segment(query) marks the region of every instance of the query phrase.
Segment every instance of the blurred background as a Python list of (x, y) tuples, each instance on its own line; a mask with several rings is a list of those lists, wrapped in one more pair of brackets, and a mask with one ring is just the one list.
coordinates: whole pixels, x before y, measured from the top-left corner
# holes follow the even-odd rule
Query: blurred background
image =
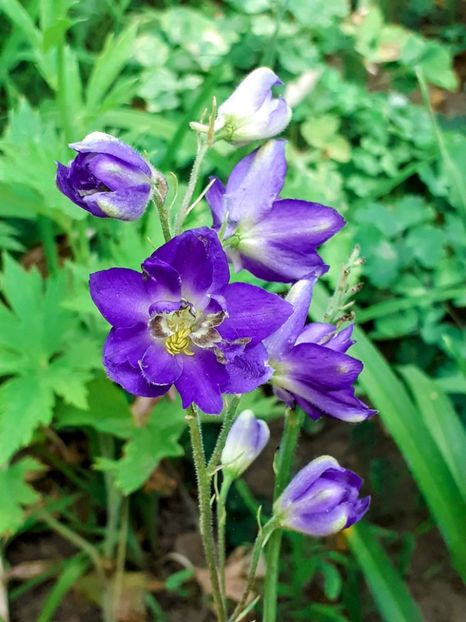
[[(333, 421), (306, 422), (296, 467), (325, 452), (362, 474), (374, 501), (365, 521), (350, 532), (321, 542), (288, 533), (282, 555), (279, 620), (322, 622), (460, 622), (466, 606), (461, 577), (466, 577), (466, 507), (465, 448), (466, 394), (465, 273), (466, 263), (465, 106), (466, 46), (465, 5), (458, 0), (246, 0), (174, 2), (170, 0), (0, 0), (0, 247), (2, 251), (0, 318), (0, 617), (3, 622), (101, 621), (101, 581), (114, 581), (115, 621), (198, 622), (212, 620), (206, 598), (209, 588), (196, 533), (195, 485), (182, 411), (176, 399), (134, 401), (102, 375), (100, 352), (107, 328), (88, 297), (88, 272), (116, 265), (134, 267), (164, 240), (155, 214), (150, 211), (139, 224), (94, 220), (55, 190), (55, 162), (72, 159), (67, 144), (95, 130), (110, 132), (136, 147), (169, 178), (171, 202), (181, 196), (195, 152), (195, 137), (188, 127), (215, 98), (221, 103), (245, 74), (261, 64), (272, 67), (286, 84), (282, 89), (293, 108), (293, 119), (286, 132), (289, 170), (284, 195), (332, 205), (344, 215), (348, 226), (322, 250), (331, 270), (317, 290), (311, 313), (318, 320), (352, 249), (359, 244), (365, 263), (352, 278), (365, 284), (356, 297), (357, 343), (352, 352), (366, 363), (358, 392), (381, 413), (377, 418), (354, 426)], [(259, 389), (241, 401), (271, 423), (272, 440), (267, 451), (238, 484), (229, 499), (228, 592), (233, 601), (242, 590), (248, 546), (255, 536), (257, 507), (270, 512), (273, 455), (281, 434), (283, 410), (270, 394)], [(219, 144), (209, 152), (203, 170), (203, 188), (210, 173), (226, 179), (234, 164), (251, 149)], [(203, 202), (192, 213), (189, 225), (211, 224)], [(205, 446), (212, 447), (219, 426), (217, 420), (206, 426)]]

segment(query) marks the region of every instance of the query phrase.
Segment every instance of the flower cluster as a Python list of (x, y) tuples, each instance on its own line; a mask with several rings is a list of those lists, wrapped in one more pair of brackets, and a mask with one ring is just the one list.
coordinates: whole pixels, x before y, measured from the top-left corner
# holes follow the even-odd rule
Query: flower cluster
[[(212, 226), (188, 230), (169, 240), (144, 261), (139, 272), (125, 268), (113, 268), (90, 275), (91, 298), (112, 327), (104, 346), (103, 362), (107, 375), (131, 394), (152, 397), (163, 395), (173, 384), (181, 396), (184, 409), (194, 404), (207, 414), (222, 413), (224, 393), (244, 394), (270, 381), (276, 396), (290, 408), (300, 407), (314, 420), (324, 415), (353, 423), (366, 419), (375, 413), (355, 396), (354, 385), (364, 365), (346, 353), (352, 344), (352, 325), (340, 330), (329, 323), (306, 323), (315, 281), (329, 269), (318, 254), (318, 247), (344, 227), (344, 218), (331, 207), (302, 200), (281, 197), (287, 169), (285, 140), (273, 138), (288, 125), (292, 112), (284, 99), (273, 95), (271, 88), (282, 83), (268, 67), (252, 72), (220, 107), (208, 126), (191, 123), (200, 140), (226, 140), (234, 144), (270, 139), (236, 164), (225, 186), (214, 177), (206, 196), (212, 215)], [(96, 132), (71, 146), (78, 154), (68, 167), (58, 163), (57, 185), (72, 201), (95, 216), (134, 220), (142, 214), (155, 191), (160, 203), (167, 188), (154, 168), (133, 149), (109, 135)], [(325, 535), (351, 525), (366, 512), (370, 498), (358, 499), (361, 482), (357, 475), (340, 467), (333, 458), (323, 456), (302, 469), (274, 505), (280, 525), (314, 535)], [(247, 410), (238, 417), (231, 430), (222, 455), (222, 466), (232, 479), (239, 476), (260, 453), (270, 437), (267, 426)], [(242, 282), (230, 283), (229, 262), (238, 270), (244, 269), (262, 280), (293, 284), (285, 299), (264, 289)]]

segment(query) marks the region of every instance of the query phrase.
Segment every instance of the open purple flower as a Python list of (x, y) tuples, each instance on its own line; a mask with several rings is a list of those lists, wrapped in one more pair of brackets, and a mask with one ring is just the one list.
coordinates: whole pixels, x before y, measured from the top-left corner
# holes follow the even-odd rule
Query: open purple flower
[(289, 319), (271, 336), (264, 341), (269, 354), (269, 364), (275, 369), (271, 381), (277, 396), (292, 408), (297, 404), (315, 420), (325, 415), (350, 422), (358, 422), (366, 419), (376, 413), (355, 396), (353, 385), (363, 368), (363, 364), (358, 360), (345, 354), (349, 347), (354, 343), (351, 339), (352, 325), (338, 332), (334, 326), (326, 323), (312, 323), (305, 326), (312, 295), (313, 286), (318, 276), (318, 272), (313, 276), (296, 283), (291, 289), (286, 299), (293, 305), (293, 312)]
[(362, 518), (369, 508), (370, 497), (359, 498), (359, 491), (363, 483), (361, 478), (355, 473), (340, 466), (336, 460), (330, 456), (320, 456), (298, 472), (274, 504), (274, 514), (279, 520), (282, 527), (317, 537), (327, 536), (349, 527)]
[(79, 153), (68, 167), (58, 162), (56, 182), (59, 189), (73, 202), (95, 216), (102, 218), (112, 217), (123, 220), (134, 220), (140, 217), (144, 211), (151, 196), (154, 174), (150, 165), (132, 148), (110, 135), (99, 132), (93, 132), (80, 141), (69, 146)]
[[(267, 381), (273, 371), (266, 364), (267, 353), (261, 342), (281, 325), (291, 314), (291, 305), (279, 297), (254, 286), (241, 283), (229, 284), (229, 270), (226, 256), (214, 231), (205, 227), (184, 232), (156, 250), (142, 265), (142, 273), (121, 267), (93, 273), (90, 280), (91, 296), (105, 319), (113, 326), (104, 347), (104, 365), (109, 377), (131, 393), (143, 396), (162, 396), (173, 383), (181, 395), (184, 408), (195, 402), (205, 413), (219, 413), (222, 409), (222, 392), (246, 393)], [(232, 362), (240, 372), (230, 379), (229, 370)]]
[(285, 157), (285, 142), (274, 140), (267, 143), (241, 160), (233, 170), (225, 187), (217, 178), (206, 195), (213, 217), (213, 228), (222, 231), (229, 258), (237, 270), (244, 268), (256, 276), (269, 281), (290, 282), (303, 278), (316, 267), (323, 269), (325, 265), (315, 250), (344, 226), (344, 220), (336, 210), (317, 203), (294, 199), (280, 199), (279, 195), (283, 187), (287, 168)]
[(235, 420), (228, 434), (221, 457), (221, 462), (224, 473), (233, 478), (239, 477), (261, 453), (270, 438), (270, 431), (266, 422), (256, 418), (252, 410), (245, 410)]

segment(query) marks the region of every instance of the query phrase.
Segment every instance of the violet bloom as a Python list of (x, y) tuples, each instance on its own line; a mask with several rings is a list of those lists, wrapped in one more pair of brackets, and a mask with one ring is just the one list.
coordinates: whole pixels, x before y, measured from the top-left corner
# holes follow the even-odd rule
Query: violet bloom
[(332, 456), (320, 456), (298, 472), (274, 504), (274, 513), (283, 527), (317, 537), (327, 536), (349, 527), (362, 518), (369, 508), (370, 497), (359, 498), (359, 491), (363, 483), (361, 478), (355, 473), (340, 466)]
[[(283, 97), (273, 97), (272, 87), (284, 84), (273, 71), (266, 67), (261, 67), (254, 70), (246, 76), (228, 99), (220, 105), (214, 127), (215, 132), (220, 134), (224, 140), (237, 144), (244, 144), (252, 141), (266, 139), (277, 135), (283, 131), (289, 123), (291, 118), (291, 109)], [(193, 122), (190, 127), (204, 133), (208, 131), (208, 126)]]
[(349, 347), (354, 343), (351, 339), (352, 325), (338, 332), (334, 326), (326, 323), (312, 323), (305, 326), (312, 295), (312, 289), (319, 273), (305, 280), (301, 280), (292, 287), (286, 299), (293, 305), (293, 312), (289, 319), (271, 336), (264, 341), (269, 354), (269, 364), (275, 369), (271, 381), (275, 394), (289, 406), (293, 407), (297, 404), (314, 419), (326, 415), (349, 422), (358, 422), (366, 419), (377, 412), (370, 409), (355, 396), (353, 385), (362, 370), (363, 365), (360, 361), (345, 354)]
[[(229, 272), (227, 259), (215, 232), (207, 227), (184, 232), (159, 248), (142, 264), (142, 273), (123, 268), (113, 268), (92, 274), (90, 281), (91, 297), (112, 328), (104, 346), (104, 366), (110, 378), (135, 395), (154, 397), (163, 395), (173, 383), (181, 395), (184, 409), (194, 402), (206, 413), (219, 413), (222, 409), (222, 393), (230, 389), (236, 393), (248, 392), (268, 380), (272, 372), (266, 363), (267, 355), (262, 340), (276, 330), (290, 315), (292, 306), (278, 296), (251, 285), (240, 283), (229, 284)], [(229, 381), (229, 367), (232, 361), (239, 372)]]
[(71, 148), (79, 153), (68, 166), (58, 163), (56, 182), (59, 189), (72, 201), (83, 209), (100, 218), (112, 217), (122, 220), (135, 220), (142, 215), (150, 199), (155, 176), (153, 169), (134, 149), (110, 135), (99, 132), (93, 132), (84, 138), (81, 142), (70, 144)]
[(316, 267), (328, 269), (317, 253), (316, 248), (335, 234), (344, 224), (344, 220), (335, 209), (318, 204), (296, 199), (280, 199), (279, 195), (283, 187), (287, 168), (285, 157), (285, 141), (270, 141), (240, 161), (231, 174), (226, 187), (216, 178), (206, 197), (213, 215), (213, 227), (222, 232), (225, 246), (230, 259), (237, 270), (244, 268), (256, 276), (269, 281), (290, 282), (303, 278)]
[(234, 479), (240, 476), (258, 456), (262, 452), (270, 437), (270, 431), (265, 421), (257, 419), (252, 410), (244, 410), (237, 418), (234, 422), (227, 437), (221, 457), (221, 462), (224, 473)]

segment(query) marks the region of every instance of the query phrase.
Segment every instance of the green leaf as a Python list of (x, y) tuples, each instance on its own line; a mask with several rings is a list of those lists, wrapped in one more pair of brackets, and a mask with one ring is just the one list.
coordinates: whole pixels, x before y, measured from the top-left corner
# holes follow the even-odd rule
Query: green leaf
[(13, 378), (3, 383), (0, 389), (0, 464), (6, 463), (19, 448), (29, 443), (36, 428), (40, 425), (48, 425), (52, 420), (54, 400), (53, 394), (40, 376), (29, 376)]
[(415, 399), (423, 418), (425, 424), (443, 455), (444, 460), (449, 467), (452, 475), (466, 500), (466, 476), (464, 451), (466, 446), (466, 431), (449, 398), (436, 381), (431, 379), (419, 369), (413, 366), (402, 366), (400, 370), (408, 385)]
[(40, 463), (30, 457), (24, 457), (11, 466), (6, 466), (0, 469), (0, 497), (1, 501), (0, 524), (0, 536), (4, 537), (14, 534), (22, 525), (24, 521), (24, 507), (35, 503), (39, 498), (38, 494), (25, 480), (28, 473), (42, 471), (43, 467)]
[(63, 562), (63, 567), (49, 594), (41, 606), (40, 613), (36, 622), (52, 622), (56, 611), (66, 595), (75, 585), (80, 577), (85, 573), (89, 566), (89, 560), (85, 558), (81, 553)]
[(110, 35), (107, 39), (103, 50), (95, 62), (87, 87), (87, 106), (90, 111), (96, 111), (103, 100), (108, 90), (117, 78), (124, 67), (132, 57), (134, 51), (134, 47), (138, 26), (137, 24), (132, 24), (117, 37)]
[(330, 26), (333, 22), (348, 15), (350, 10), (350, 6), (348, 0), (333, 0), (329, 2), (325, 0), (293, 0), (289, 5), (289, 9), (300, 23), (313, 29)]
[(371, 528), (360, 522), (344, 532), (352, 552), (355, 556), (364, 575), (381, 615), (386, 622), (423, 622), (422, 614), (399, 573), (373, 535)]
[(107, 433), (123, 439), (130, 438), (134, 430), (134, 422), (129, 409), (130, 405), (123, 391), (102, 374), (88, 385), (88, 407), (84, 409), (63, 404), (58, 406), (56, 416), (56, 424), (59, 430), (67, 427), (80, 428), (87, 425), (100, 432)]
[(134, 429), (130, 438), (124, 447), (123, 456), (119, 461), (100, 459), (96, 461), (96, 468), (106, 471), (110, 471), (114, 474), (117, 484), (126, 495), (133, 492), (142, 486), (163, 458), (179, 456), (183, 454), (183, 449), (179, 443), (179, 439), (185, 427), (184, 414), (178, 398), (174, 403), (164, 398), (155, 407), (149, 419), (143, 427)]

